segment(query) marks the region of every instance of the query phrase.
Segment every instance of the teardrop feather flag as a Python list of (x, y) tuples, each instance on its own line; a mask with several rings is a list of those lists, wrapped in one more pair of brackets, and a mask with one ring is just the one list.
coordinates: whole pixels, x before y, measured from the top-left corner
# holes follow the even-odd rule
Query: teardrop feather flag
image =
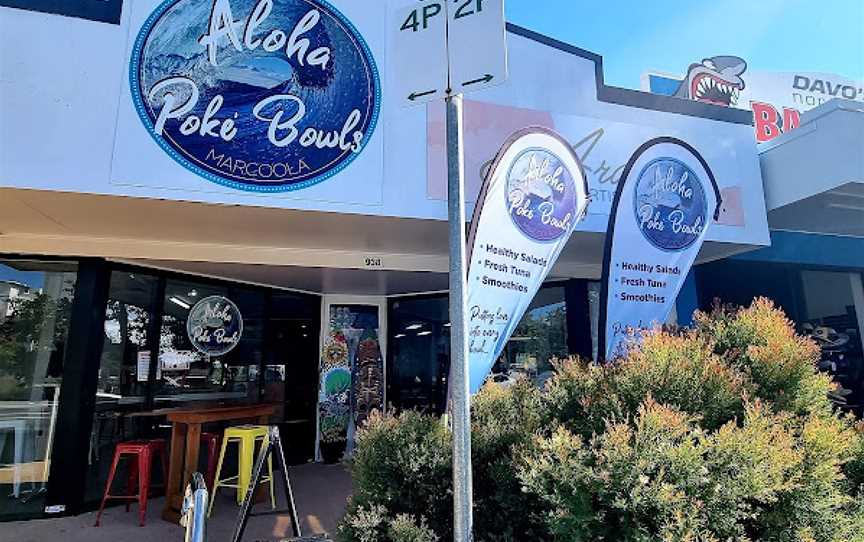
[(527, 128), (511, 136), (498, 153), (484, 181), (473, 215), (468, 241), (469, 268), (468, 272), (466, 330), (469, 347), (470, 385), (471, 394), (478, 391), (540, 287), (553, 267), (576, 225), (585, 215), (589, 201), (587, 183), (579, 160), (569, 143), (556, 133), (544, 128)]
[(611, 212), (604, 255), (600, 312), (600, 356), (607, 360), (624, 353), (631, 341), (638, 341), (640, 332), (666, 322), (683, 284), (700, 250), (711, 223), (718, 218), (721, 201), (720, 193), (712, 171), (702, 156), (689, 144), (671, 137), (659, 137), (646, 142), (633, 155), (626, 166), (616, 191)]

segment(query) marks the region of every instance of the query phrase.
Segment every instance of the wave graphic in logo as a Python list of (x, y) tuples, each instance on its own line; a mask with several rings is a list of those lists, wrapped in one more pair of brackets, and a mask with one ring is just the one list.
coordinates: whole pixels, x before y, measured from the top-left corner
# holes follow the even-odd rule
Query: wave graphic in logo
[(535, 240), (545, 242), (554, 241), (571, 231), (576, 222), (576, 190), (572, 174), (564, 165), (560, 158), (546, 149), (532, 148), (524, 151), (517, 156), (507, 175), (507, 205), (512, 220), (522, 233)]
[(370, 49), (353, 25), (325, 0), (167, 0), (152, 13), (137, 35), (130, 64), (130, 83), (136, 110), (151, 136), (170, 156), (190, 170), (218, 184), (242, 190), (268, 192), (296, 190), (322, 182), (348, 166), (363, 150), (375, 130), (380, 111), (381, 93), (379, 75)]
[(653, 246), (666, 251), (681, 251), (691, 246), (700, 236), (706, 227), (707, 201), (702, 182), (696, 174), (685, 164), (672, 158), (658, 158), (648, 163), (640, 173), (635, 186), (634, 209), (636, 220), (642, 234)]

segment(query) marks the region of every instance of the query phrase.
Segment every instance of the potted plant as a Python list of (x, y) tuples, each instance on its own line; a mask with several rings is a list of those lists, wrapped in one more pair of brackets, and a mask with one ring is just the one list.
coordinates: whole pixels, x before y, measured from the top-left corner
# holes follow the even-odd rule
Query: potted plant
[(348, 417), (347, 413), (343, 414), (327, 413), (321, 417), (321, 431), (320, 449), (321, 455), (325, 463), (332, 464), (337, 463), (341, 460), (345, 450), (347, 442), (347, 435)]

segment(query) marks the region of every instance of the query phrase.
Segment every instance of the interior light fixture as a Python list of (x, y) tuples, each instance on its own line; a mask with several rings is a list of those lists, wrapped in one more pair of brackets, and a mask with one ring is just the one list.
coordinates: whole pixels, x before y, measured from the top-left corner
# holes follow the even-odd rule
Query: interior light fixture
[(196, 289), (192, 289), (189, 293), (189, 296), (192, 297), (197, 297), (198, 293)]
[(426, 330), (428, 331), (424, 331), (417, 333), (417, 336), (425, 336), (433, 334), (431, 333), (433, 332)]
[(405, 329), (409, 331), (420, 329), (423, 327), (423, 324), (418, 324), (420, 323), (416, 324), (412, 324), (406, 327)]
[(406, 335), (403, 333), (399, 333), (394, 336), (394, 338), (398, 339), (400, 338), (404, 338)]
[(448, 322), (444, 324), (443, 323), (443, 327), (450, 327), (453, 325), (449, 322)]
[(169, 301), (187, 310), (191, 308), (191, 305), (185, 301), (175, 296), (171, 296), (170, 298), (169, 296)]

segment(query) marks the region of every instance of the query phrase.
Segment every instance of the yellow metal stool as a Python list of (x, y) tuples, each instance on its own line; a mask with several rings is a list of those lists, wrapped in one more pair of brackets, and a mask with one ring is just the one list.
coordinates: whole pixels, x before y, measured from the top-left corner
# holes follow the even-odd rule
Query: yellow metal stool
[[(262, 447), (267, 444), (268, 436), (268, 430), (267, 426), (247, 425), (227, 428), (224, 432), (208, 514), (208, 517), (212, 511), (217, 490), (221, 487), (237, 488), (237, 505), (243, 504), (250, 481), (255, 461), (255, 453), (256, 443), (261, 442)], [(230, 442), (238, 443), (238, 475), (222, 479), (221, 475), (225, 454)], [(268, 476), (262, 478), (260, 483), (268, 483), (270, 488), (271, 505), (275, 510), (275, 494), (273, 480), (272, 455), (268, 460)]]

